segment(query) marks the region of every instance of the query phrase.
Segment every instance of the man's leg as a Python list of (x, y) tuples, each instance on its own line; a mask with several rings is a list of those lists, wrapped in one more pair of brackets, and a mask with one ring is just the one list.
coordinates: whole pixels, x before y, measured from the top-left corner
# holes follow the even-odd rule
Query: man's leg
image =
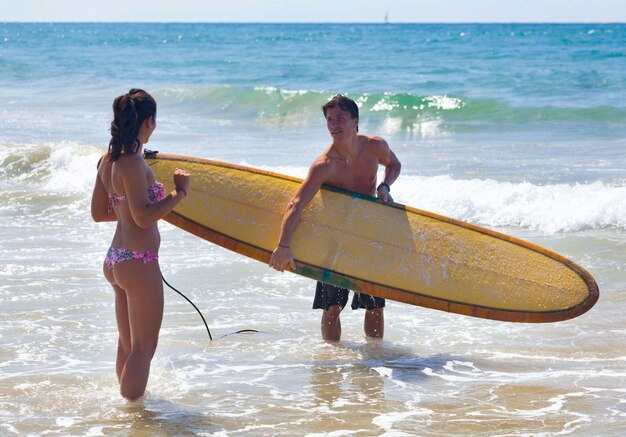
[(339, 341), (341, 336), (341, 331), (340, 314), (347, 302), (349, 292), (347, 289), (321, 282), (317, 282), (316, 293), (313, 305), (313, 309), (322, 309), (323, 313), (321, 323), (321, 331), (323, 339), (329, 341)]
[(382, 339), (384, 334), (384, 309), (386, 302), (384, 298), (377, 297), (361, 293), (355, 293), (352, 302), (352, 308), (355, 309), (362, 308), (366, 310), (364, 321), (364, 330), (367, 337)]
[(382, 339), (384, 334), (384, 308), (376, 308), (371, 310), (366, 310), (364, 321), (364, 330), (367, 337), (376, 338)]
[(322, 338), (327, 341), (339, 341), (341, 336), (341, 329), (340, 314), (343, 308), (339, 305), (334, 305), (323, 311), (321, 326)]

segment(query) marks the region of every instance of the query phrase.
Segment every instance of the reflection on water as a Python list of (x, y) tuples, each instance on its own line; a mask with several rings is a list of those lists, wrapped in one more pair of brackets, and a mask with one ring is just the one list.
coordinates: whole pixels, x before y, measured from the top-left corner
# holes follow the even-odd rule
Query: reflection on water
[[(393, 412), (406, 412), (407, 405), (419, 403), (419, 386), (427, 382), (426, 369), (437, 372), (441, 371), (452, 358), (439, 355), (430, 357), (417, 357), (410, 348), (378, 340), (368, 340), (365, 344), (349, 341), (329, 344), (333, 347), (323, 349), (316, 355), (310, 367), (310, 384), (315, 396), (315, 408), (320, 420), (311, 431), (321, 433), (340, 429), (355, 435), (381, 434), (393, 420), (389, 421), (384, 416)], [(338, 355), (349, 355), (351, 360), (337, 360)], [(415, 392), (407, 391), (408, 386), (414, 386)], [(409, 413), (407, 417), (419, 410)]]
[[(124, 424), (130, 435), (135, 436), (145, 435), (150, 436), (156, 435), (161, 436), (190, 436), (204, 433), (213, 434), (222, 430), (222, 428), (212, 423), (209, 415), (203, 412), (196, 406), (180, 404), (152, 396), (148, 393), (142, 400), (117, 407), (116, 412), (116, 420)], [(106, 436), (106, 430), (102, 430)]]
[[(21, 268), (4, 275), (0, 290), (0, 434), (15, 435), (38, 434), (67, 435), (332, 435), (501, 435), (573, 433), (583, 435), (593, 427), (601, 435), (619, 435), (626, 422), (626, 345), (623, 340), (626, 330), (621, 304), (624, 300), (623, 236), (614, 233), (600, 243), (591, 236), (545, 239), (548, 244), (574, 258), (586, 247), (586, 264), (598, 278), (603, 295), (592, 311), (572, 321), (541, 325), (511, 324), (470, 318), (389, 302), (386, 312), (386, 340), (365, 341), (362, 331), (362, 311), (346, 311), (341, 315), (346, 334), (340, 343), (326, 343), (319, 338), (319, 313), (310, 309), (315, 283), (291, 274), (281, 275), (261, 265), (163, 226), (164, 244), (161, 254), (168, 280), (192, 298), (206, 316), (215, 340), (210, 342), (196, 311), (176, 294), (168, 292), (162, 334), (153, 366), (147, 396), (137, 405), (120, 399), (114, 369), (116, 333), (111, 292), (101, 278), (99, 263), (74, 271), (72, 265), (83, 265), (85, 256), (101, 260), (99, 237), (90, 225), (79, 220), (74, 225), (91, 231), (71, 239), (81, 251), (64, 251), (65, 262), (48, 263), (48, 251), (20, 251)], [(12, 233), (11, 247), (33, 246), (19, 229)], [(247, 327), (259, 333), (234, 333)], [(186, 263), (173, 262), (185, 256)]]
[[(46, 283), (44, 300), (36, 298), (36, 284), (24, 289), (34, 297), (1, 291), (4, 324), (0, 326), (0, 420), (2, 433), (20, 435), (50, 432), (54, 435), (312, 435), (330, 433), (338, 435), (434, 435), (555, 434), (561, 432), (582, 433), (601, 418), (604, 436), (626, 424), (624, 327), (617, 305), (600, 305), (586, 315), (572, 321), (546, 325), (516, 325), (470, 318), (390, 303), (386, 311), (386, 340), (365, 341), (361, 330), (362, 312), (349, 310), (342, 317), (346, 335), (343, 341), (330, 344), (319, 339), (319, 314), (309, 309), (314, 288), (307, 279), (277, 274), (261, 265), (246, 263), (220, 249), (180, 239), (180, 249), (192, 247), (200, 259), (172, 274), (172, 282), (182, 287), (206, 315), (216, 341), (210, 342), (195, 310), (173, 293), (168, 295), (163, 330), (145, 399), (132, 405), (120, 399), (114, 373), (115, 329), (111, 295), (95, 267), (90, 279)], [(218, 286), (206, 284), (205, 277), (219, 274), (221, 262), (200, 269), (205, 259), (220, 260), (234, 276), (221, 276)], [(606, 303), (624, 300), (620, 290), (606, 287)], [(177, 245), (163, 252), (164, 258), (172, 257)], [(243, 328), (257, 329), (259, 333), (234, 333)], [(284, 289), (293, 290), (290, 298), (285, 300)]]

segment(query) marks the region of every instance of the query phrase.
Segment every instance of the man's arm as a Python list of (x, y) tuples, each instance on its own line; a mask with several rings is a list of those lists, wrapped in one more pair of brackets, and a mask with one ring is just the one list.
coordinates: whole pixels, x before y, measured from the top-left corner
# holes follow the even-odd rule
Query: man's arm
[(385, 167), (383, 179), (377, 188), (377, 196), (385, 202), (394, 201), (389, 194), (391, 185), (398, 177), (401, 171), (401, 163), (390, 148), (385, 140), (379, 137), (374, 137), (376, 153), (379, 159), (379, 163)]
[(331, 170), (330, 166), (333, 165), (324, 157), (319, 157), (312, 165), (307, 176), (287, 207), (283, 216), (280, 235), (276, 249), (273, 252), (269, 264), (270, 267), (282, 272), (289, 266), (292, 270), (296, 268), (294, 260), (290, 250), (291, 239), (299, 221), (302, 211), (319, 190), (322, 184), (327, 180)]

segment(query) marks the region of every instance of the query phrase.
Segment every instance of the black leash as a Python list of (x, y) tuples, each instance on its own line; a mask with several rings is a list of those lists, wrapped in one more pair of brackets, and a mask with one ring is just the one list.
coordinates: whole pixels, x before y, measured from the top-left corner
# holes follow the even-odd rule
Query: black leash
[(244, 329), (228, 334), (225, 334), (218, 338), (224, 338), (224, 337), (236, 334), (245, 333), (256, 333), (260, 332), (258, 330), (250, 329)]
[[(170, 288), (180, 295), (192, 305), (199, 314), (206, 328), (208, 334), (211, 341), (214, 341), (211, 334), (207, 323), (203, 315), (196, 305), (188, 298), (181, 292), (168, 283), (165, 279), (161, 272), (161, 276), (164, 283)], [(258, 333), (259, 331), (252, 329), (243, 329), (232, 333), (223, 335), (221, 338), (231, 335), (235, 334), (246, 333)]]
[[(162, 280), (167, 286), (180, 295), (192, 305), (201, 317), (211, 341), (213, 340), (210, 330), (206, 321), (203, 315), (196, 305), (188, 298), (181, 292), (167, 282), (161, 273)], [(230, 334), (226, 334), (219, 338), (222, 338), (229, 335), (243, 333), (256, 333), (259, 331), (252, 329), (244, 329)], [(144, 155), (147, 157), (154, 157), (159, 152), (146, 149), (144, 149)], [(155, 161), (154, 163), (150, 164), (150, 166), (156, 163)]]
[(203, 315), (196, 305), (188, 298), (181, 292), (168, 283), (165, 279), (161, 273), (162, 281), (170, 288), (176, 292), (189, 302), (196, 310), (199, 314), (203, 321), (210, 339), (212, 341), (213, 339), (208, 326), (205, 319)]

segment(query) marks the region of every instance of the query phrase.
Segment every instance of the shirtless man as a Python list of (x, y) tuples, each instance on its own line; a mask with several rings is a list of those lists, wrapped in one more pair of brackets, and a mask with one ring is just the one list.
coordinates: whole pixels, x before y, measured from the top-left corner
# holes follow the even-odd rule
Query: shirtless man
[[(332, 141), (331, 145), (313, 162), (305, 179), (284, 213), (278, 244), (271, 257), (269, 265), (279, 271), (296, 268), (293, 256), (290, 251), (290, 242), (304, 208), (313, 198), (323, 184), (331, 185), (371, 196), (375, 194), (385, 202), (393, 201), (389, 194), (391, 185), (400, 174), (401, 164), (384, 139), (376, 136), (369, 136), (358, 134), (358, 124), (359, 120), (358, 107), (354, 101), (342, 95), (337, 95), (322, 107)], [(329, 284), (318, 282), (313, 307), (323, 309), (321, 328), (323, 340), (339, 341), (341, 334), (340, 314), (347, 302), (349, 290)], [(352, 309), (365, 308), (364, 330), (367, 337), (382, 338), (384, 333), (384, 299), (355, 292), (352, 302)], [(384, 180), (377, 186), (377, 173), (379, 164), (385, 167)]]

